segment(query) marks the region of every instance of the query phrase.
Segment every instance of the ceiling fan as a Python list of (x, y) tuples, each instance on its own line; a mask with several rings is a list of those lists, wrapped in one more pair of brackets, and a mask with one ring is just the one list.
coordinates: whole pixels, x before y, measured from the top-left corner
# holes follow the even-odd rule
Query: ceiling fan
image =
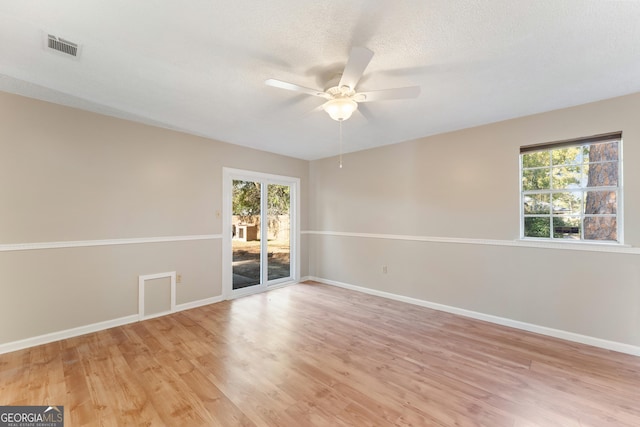
[(264, 84), (274, 87), (289, 90), (323, 98), (327, 100), (321, 107), (333, 120), (342, 121), (349, 119), (360, 103), (386, 100), (416, 98), (420, 93), (420, 86), (415, 86), (364, 92), (357, 92), (356, 87), (374, 54), (370, 49), (363, 47), (353, 47), (343, 72), (328, 82), (324, 91), (305, 87), (275, 79), (267, 79)]

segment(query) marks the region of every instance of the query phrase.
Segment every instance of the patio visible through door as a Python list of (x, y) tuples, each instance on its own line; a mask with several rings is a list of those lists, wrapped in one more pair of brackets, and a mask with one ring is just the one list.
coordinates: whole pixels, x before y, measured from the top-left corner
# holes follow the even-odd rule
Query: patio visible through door
[(227, 181), (231, 187), (229, 204), (231, 233), (230, 245), (231, 257), (231, 294), (243, 294), (264, 289), (268, 286), (293, 280), (294, 276), (293, 252), (295, 218), (293, 217), (297, 182), (287, 182), (280, 177), (259, 176), (249, 173), (245, 175), (232, 173)]

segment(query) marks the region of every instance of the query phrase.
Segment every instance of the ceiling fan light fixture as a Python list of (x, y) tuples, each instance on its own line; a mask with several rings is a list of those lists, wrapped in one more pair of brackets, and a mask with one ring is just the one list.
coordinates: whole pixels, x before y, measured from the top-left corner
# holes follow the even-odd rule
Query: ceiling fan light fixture
[(327, 112), (332, 119), (338, 121), (343, 121), (349, 119), (354, 111), (357, 109), (358, 105), (356, 102), (349, 98), (336, 98), (328, 101), (323, 105), (323, 109)]

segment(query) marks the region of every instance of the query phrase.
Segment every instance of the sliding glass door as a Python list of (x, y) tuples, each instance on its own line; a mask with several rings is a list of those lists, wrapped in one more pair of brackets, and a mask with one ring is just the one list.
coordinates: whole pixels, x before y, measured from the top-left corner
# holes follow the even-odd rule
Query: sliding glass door
[(291, 243), (290, 228), (291, 220), (290, 212), (291, 196), (290, 198), (291, 187), (287, 185), (269, 184), (267, 192), (267, 261), (267, 281), (274, 281), (289, 278), (291, 277), (291, 267), (290, 262), (291, 256)]
[(261, 267), (262, 249), (260, 232), (261, 224), (261, 208), (262, 202), (261, 191), (262, 183), (251, 181), (233, 180), (232, 198), (232, 252), (233, 290), (261, 284)]
[(225, 276), (226, 295), (233, 296), (263, 290), (270, 286), (295, 280), (296, 225), (296, 195), (299, 184), (298, 179), (235, 170), (225, 169), (226, 202), (224, 223), (230, 226), (230, 237), (224, 245), (231, 255), (227, 257), (230, 269)]

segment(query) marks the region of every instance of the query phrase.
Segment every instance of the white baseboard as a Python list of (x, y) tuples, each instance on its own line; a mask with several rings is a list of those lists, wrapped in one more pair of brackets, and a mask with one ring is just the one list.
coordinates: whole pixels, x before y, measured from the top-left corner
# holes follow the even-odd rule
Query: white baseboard
[(222, 295), (218, 296), (204, 299), (181, 304), (177, 304), (175, 308), (175, 312), (183, 311), (203, 306), (217, 303), (223, 301), (224, 299)]
[[(313, 281), (411, 304), (446, 312), (540, 334), (633, 355), (640, 356), (640, 347), (583, 335), (496, 316), (414, 298), (331, 280), (312, 276), (304, 276), (298, 282)], [(139, 321), (139, 315), (132, 315), (38, 336), (8, 343), (0, 344), (0, 354), (7, 353), (52, 342), (75, 337)], [(174, 313), (220, 302), (224, 300), (223, 296), (217, 296), (195, 301), (176, 305)], [(161, 315), (172, 314), (168, 312)]]
[(34, 337), (8, 343), (0, 344), (0, 354), (7, 353), (27, 348), (45, 344), (82, 335), (136, 322), (139, 320), (139, 316), (135, 314), (115, 319), (95, 323), (74, 328), (50, 333)]
[[(116, 319), (95, 323), (61, 331), (54, 332), (34, 337), (8, 343), (0, 344), (0, 354), (7, 353), (49, 343), (79, 336), (112, 328), (136, 322), (141, 321), (138, 314), (134, 314)], [(146, 317), (142, 321), (202, 306), (217, 303), (223, 300), (222, 295), (204, 299), (176, 305), (174, 312), (167, 312), (159, 313)]]
[(615, 351), (636, 356), (640, 356), (640, 347), (628, 344), (616, 342), (547, 327), (464, 309), (419, 299), (349, 284), (332, 280), (310, 276), (304, 279), (364, 293), (407, 303), (433, 309), (514, 328), (544, 335)]

